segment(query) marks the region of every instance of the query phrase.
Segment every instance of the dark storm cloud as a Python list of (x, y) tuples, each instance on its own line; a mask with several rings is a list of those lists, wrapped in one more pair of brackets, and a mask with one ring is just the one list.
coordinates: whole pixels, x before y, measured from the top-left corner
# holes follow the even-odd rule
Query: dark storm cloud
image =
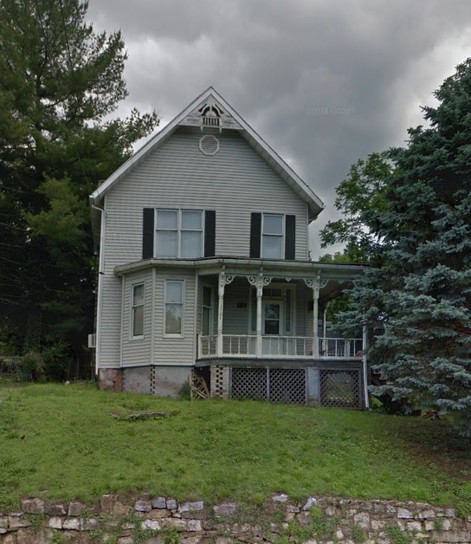
[[(469, 0), (386, 1), (378, 0), (325, 1), (217, 0), (91, 0), (88, 15), (98, 28), (107, 30), (122, 29), (129, 53), (126, 75), (130, 92), (129, 102), (144, 110), (155, 107), (166, 122), (211, 84), (312, 187), (327, 205), (318, 226), (335, 214), (333, 207), (335, 188), (358, 158), (403, 142), (408, 127), (421, 122), (419, 106), (433, 103), (432, 92), (468, 54), (471, 43)], [(315, 256), (321, 252), (313, 247)]]

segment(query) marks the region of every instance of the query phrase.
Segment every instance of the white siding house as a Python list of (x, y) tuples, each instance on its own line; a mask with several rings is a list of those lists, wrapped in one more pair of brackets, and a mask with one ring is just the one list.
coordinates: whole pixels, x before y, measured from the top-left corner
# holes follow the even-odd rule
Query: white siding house
[(361, 265), (327, 265), (309, 261), (308, 228), (324, 207), (319, 198), (212, 87), (207, 89), (90, 195), (92, 211), (101, 228), (97, 308), (96, 357), (97, 373), (102, 387), (149, 392), (158, 395), (176, 395), (193, 374), (204, 378), (212, 395), (237, 398), (250, 397), (292, 402), (360, 406), (366, 405), (366, 374), (361, 339), (327, 338), (323, 316), (327, 302), (362, 271)]

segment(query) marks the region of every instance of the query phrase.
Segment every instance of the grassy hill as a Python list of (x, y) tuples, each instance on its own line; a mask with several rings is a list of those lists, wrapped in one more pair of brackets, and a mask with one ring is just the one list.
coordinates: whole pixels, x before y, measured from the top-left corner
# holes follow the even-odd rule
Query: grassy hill
[[(120, 493), (149, 491), (154, 494), (171, 496), (181, 500), (202, 499), (212, 503), (226, 498), (260, 504), (273, 492), (284, 492), (296, 498), (322, 494), (326, 495), (423, 501), (439, 505), (456, 507), (461, 515), (471, 515), (471, 441), (455, 438), (446, 422), (337, 409), (310, 408), (248, 401), (196, 401), (161, 399), (143, 395), (100, 392), (91, 384), (53, 384), (16, 386), (0, 384), (0, 508), (16, 507), (21, 496), (40, 496), (50, 502), (76, 498), (91, 504), (104, 492)], [(144, 420), (127, 420), (122, 416), (147, 411), (162, 412), (161, 417)]]

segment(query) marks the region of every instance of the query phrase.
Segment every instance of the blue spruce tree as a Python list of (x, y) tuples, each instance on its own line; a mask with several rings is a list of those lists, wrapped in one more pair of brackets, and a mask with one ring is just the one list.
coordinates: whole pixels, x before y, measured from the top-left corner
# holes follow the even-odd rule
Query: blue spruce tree
[(395, 166), (394, 173), (387, 182), (385, 209), (366, 209), (360, 214), (364, 224), (380, 243), (370, 261), (372, 267), (354, 289), (352, 310), (343, 315), (345, 325), (357, 323), (360, 319), (367, 323), (375, 338), (369, 351), (369, 358), (380, 371), (385, 383), (370, 389), (376, 394), (388, 393), (397, 399), (408, 398), (411, 404), (437, 410), (442, 414), (450, 414), (463, 435), (471, 436), (471, 58), (456, 68), (456, 73), (447, 79), (435, 93), (439, 106), (424, 108), (424, 116), (429, 125), (409, 130), (410, 140), (405, 148), (390, 150), (389, 155)]

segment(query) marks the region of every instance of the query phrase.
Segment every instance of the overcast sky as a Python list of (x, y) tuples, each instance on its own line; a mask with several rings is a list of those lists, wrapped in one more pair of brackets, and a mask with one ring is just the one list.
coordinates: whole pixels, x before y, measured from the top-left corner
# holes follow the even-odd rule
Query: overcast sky
[(96, 30), (122, 30), (128, 54), (125, 76), (130, 94), (120, 113), (124, 113), (135, 106), (142, 111), (158, 110), (162, 127), (211, 84), (236, 110), (312, 188), (327, 206), (313, 227), (312, 257), (337, 249), (320, 250), (315, 233), (331, 218), (337, 217), (334, 207), (335, 189), (356, 160), (373, 152), (404, 144), (408, 128), (422, 123), (420, 105), (434, 105), (433, 92), (457, 65), (471, 55), (471, 4), (467, 0), (149, 0), (90, 0), (88, 15)]

